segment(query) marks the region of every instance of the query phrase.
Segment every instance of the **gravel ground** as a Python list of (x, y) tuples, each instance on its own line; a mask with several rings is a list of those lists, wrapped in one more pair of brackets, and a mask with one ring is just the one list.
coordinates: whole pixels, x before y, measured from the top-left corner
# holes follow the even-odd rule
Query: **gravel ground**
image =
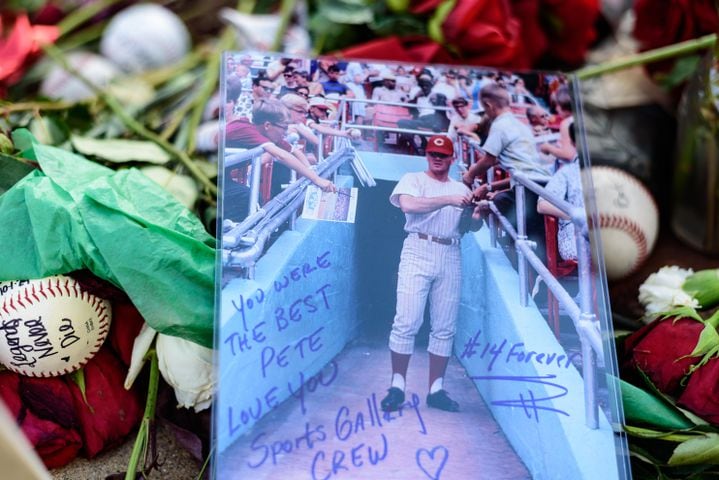
[[(52, 478), (59, 480), (104, 480), (107, 476), (126, 471), (127, 464), (135, 439), (134, 433), (123, 445), (103, 453), (91, 460), (79, 458), (62, 468), (56, 469), (51, 471)], [(168, 427), (161, 424), (158, 429), (157, 445), (159, 452), (159, 461), (161, 466), (153, 470), (148, 478), (152, 479), (173, 480), (188, 480), (197, 478), (202, 466), (185, 450), (178, 444)]]

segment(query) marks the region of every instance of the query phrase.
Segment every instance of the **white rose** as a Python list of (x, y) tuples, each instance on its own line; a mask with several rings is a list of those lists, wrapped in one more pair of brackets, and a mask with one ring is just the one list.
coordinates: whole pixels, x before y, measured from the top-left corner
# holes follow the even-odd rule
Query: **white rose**
[(684, 306), (689, 306), (695, 308), (699, 308), (699, 302), (692, 296), (686, 293), (682, 288), (682, 286), (688, 277), (694, 273), (691, 269), (684, 269), (677, 266), (662, 267), (658, 272), (651, 274), (639, 288), (639, 301), (644, 305), (646, 313), (649, 314), (670, 310), (677, 307)]
[(194, 408), (196, 412), (202, 411), (210, 406), (216, 382), (213, 365), (213, 350), (181, 338), (157, 333), (153, 328), (145, 324), (134, 343), (130, 367), (125, 382), (125, 388), (130, 388), (141, 369), (144, 363), (144, 358), (157, 334), (156, 349), (160, 372), (165, 380), (174, 388), (179, 407)]

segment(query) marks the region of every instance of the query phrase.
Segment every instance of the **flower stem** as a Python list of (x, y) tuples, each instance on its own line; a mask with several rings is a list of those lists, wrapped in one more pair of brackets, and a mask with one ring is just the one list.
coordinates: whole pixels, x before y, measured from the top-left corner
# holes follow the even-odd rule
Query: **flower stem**
[(145, 357), (150, 359), (150, 373), (148, 391), (145, 409), (135, 442), (130, 457), (128, 464), (128, 468), (125, 476), (125, 480), (134, 480), (136, 477), (136, 473), (140, 458), (148, 445), (148, 439), (151, 425), (154, 421), (156, 406), (159, 381), (159, 368), (157, 355), (154, 348), (148, 351)]
[(63, 53), (53, 45), (49, 44), (42, 47), (47, 54), (67, 71), (88, 86), (113, 112), (127, 128), (141, 137), (153, 142), (179, 160), (205, 189), (212, 194), (217, 195), (217, 187), (193, 161), (185, 151), (179, 149), (141, 124), (120, 105), (116, 98), (105, 91), (98, 88), (76, 69), (69, 65)]
[(686, 41), (636, 54), (630, 55), (597, 65), (586, 67), (578, 70), (574, 72), (578, 79), (583, 80), (601, 75), (618, 71), (636, 66), (642, 65), (692, 53), (712, 47), (715, 43), (717, 38), (717, 34), (711, 34), (699, 38)]
[(282, 0), (280, 11), (280, 23), (271, 47), (273, 51), (281, 51), (285, 34), (289, 26), (292, 14), (294, 13), (296, 6), (296, 0)]
[(61, 21), (58, 23), (58, 27), (61, 37), (65, 35), (86, 22), (104, 10), (123, 0), (100, 0), (95, 2), (90, 2), (86, 4), (81, 8), (76, 9)]

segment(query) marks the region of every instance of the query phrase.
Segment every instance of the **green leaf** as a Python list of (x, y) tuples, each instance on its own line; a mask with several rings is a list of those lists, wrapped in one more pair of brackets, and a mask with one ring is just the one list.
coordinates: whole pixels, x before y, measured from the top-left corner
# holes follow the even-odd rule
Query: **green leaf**
[(697, 436), (697, 434), (676, 433), (671, 431), (659, 431), (646, 428), (636, 427), (628, 425), (624, 425), (624, 430), (629, 434), (633, 436), (642, 438), (669, 441), (680, 443), (693, 438)]
[(74, 148), (79, 152), (87, 156), (92, 156), (117, 163), (131, 162), (136, 161), (157, 164), (166, 164), (171, 158), (169, 154), (153, 142), (145, 141), (114, 139), (96, 139), (78, 136), (72, 136), (71, 140)]
[(0, 194), (5, 192), (34, 169), (34, 167), (17, 158), (4, 154), (0, 154), (0, 171), (3, 173), (0, 176)]
[(669, 465), (679, 465), (708, 464), (719, 465), (719, 434), (711, 433), (705, 436), (699, 437), (685, 441), (677, 446), (669, 461)]
[(658, 76), (659, 81), (664, 87), (673, 88), (681, 84), (695, 73), (701, 61), (701, 56), (697, 55), (689, 55), (678, 59), (669, 73), (665, 75)]
[(436, 9), (434, 14), (428, 22), (428, 33), (431, 39), (443, 45), (445, 41), (442, 30), (442, 25), (456, 4), (456, 0), (444, 0)]
[(32, 149), (33, 145), (37, 144), (39, 143), (29, 130), (25, 128), (21, 128), (13, 131), (11, 135), (14, 144), (17, 149), (22, 152)]
[(401, 36), (406, 35), (422, 35), (426, 34), (426, 24), (419, 18), (413, 15), (398, 15), (394, 16), (390, 16), (376, 17), (369, 27), (376, 35), (381, 36), (397, 35)]
[(662, 400), (639, 388), (632, 385), (625, 381), (620, 379), (620, 383), (625, 416), (628, 421), (674, 430), (690, 428), (694, 425), (677, 410), (668, 405)]
[(656, 320), (666, 319), (672, 317), (677, 317), (674, 322), (682, 318), (691, 318), (698, 321), (703, 323), (704, 319), (700, 316), (694, 308), (690, 306), (681, 306), (670, 310), (653, 314), (657, 317)]
[(369, 23), (373, 21), (374, 17), (373, 11), (371, 7), (363, 2), (359, 1), (343, 0), (335, 0), (321, 3), (319, 7), (320, 12), (329, 20), (336, 23), (357, 25)]
[(692, 357), (705, 356), (704, 363), (715, 354), (719, 351), (719, 335), (713, 325), (706, 323), (701, 333), (698, 341), (692, 353), (687, 356)]
[(719, 269), (708, 269), (696, 272), (688, 277), (682, 286), (684, 291), (698, 300), (702, 309), (707, 309), (719, 304)]
[(82, 395), (83, 400), (85, 404), (92, 413), (94, 410), (87, 400), (86, 393), (86, 385), (84, 373), (84, 367), (70, 374), (70, 377), (72, 380), (78, 387)]

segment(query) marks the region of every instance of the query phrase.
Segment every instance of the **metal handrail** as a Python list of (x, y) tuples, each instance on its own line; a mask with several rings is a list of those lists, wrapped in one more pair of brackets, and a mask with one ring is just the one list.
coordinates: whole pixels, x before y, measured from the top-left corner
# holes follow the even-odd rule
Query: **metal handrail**
[[(272, 233), (292, 216), (304, 201), (304, 193), (307, 187), (311, 182), (306, 178), (301, 178), (268, 202), (259, 213), (249, 217), (244, 221), (222, 236), (222, 245), (223, 249), (222, 258), (224, 265), (247, 267), (247, 278), (253, 278), (255, 265), (264, 248), (266, 242)], [(319, 176), (326, 178), (333, 174), (342, 163), (353, 158), (356, 153), (350, 148), (346, 148), (333, 154), (315, 168)]]
[[(518, 267), (520, 302), (522, 306), (527, 306), (527, 274), (526, 267), (528, 262), (543, 280), (572, 320), (579, 336), (583, 357), (582, 367), (585, 389), (585, 407), (586, 423), (588, 427), (594, 429), (598, 428), (598, 404), (596, 396), (596, 359), (604, 360), (604, 353), (598, 320), (592, 309), (591, 276), (591, 257), (586, 240), (588, 236), (586, 214), (584, 210), (549, 192), (526, 174), (515, 170), (511, 176), (517, 183), (515, 187), (517, 229), (513, 226), (491, 201), (487, 201), (494, 217), (499, 221), (503, 228), (514, 240), (518, 255)], [(561, 284), (549, 271), (533, 250), (536, 245), (527, 238), (525, 229), (526, 221), (524, 217), (524, 188), (527, 188), (554, 205), (570, 217), (575, 226), (577, 243), (580, 302), (579, 306)]]

